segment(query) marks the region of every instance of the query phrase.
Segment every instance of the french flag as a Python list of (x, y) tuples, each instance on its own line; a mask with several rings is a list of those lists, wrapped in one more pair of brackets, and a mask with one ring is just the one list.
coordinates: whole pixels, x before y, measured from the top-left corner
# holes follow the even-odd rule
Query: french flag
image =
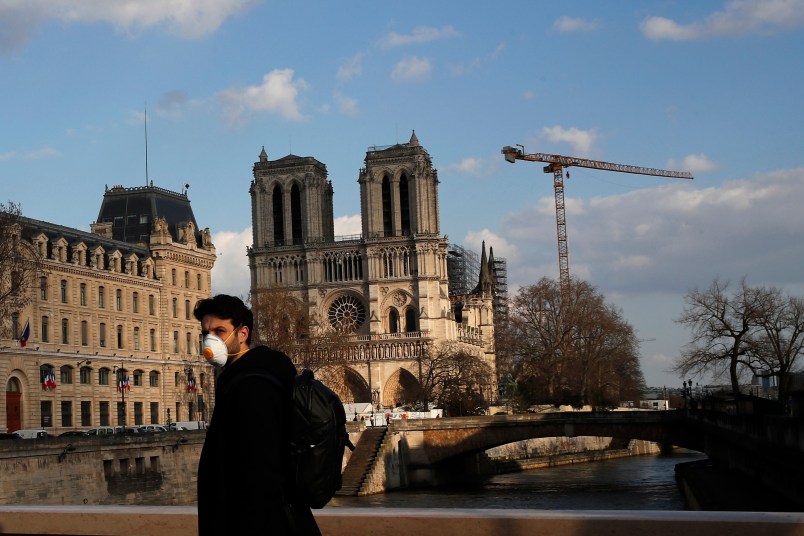
[(30, 336), (30, 328), (29, 321), (26, 321), (26, 323), (21, 335), (19, 339), (21, 347), (25, 347)]

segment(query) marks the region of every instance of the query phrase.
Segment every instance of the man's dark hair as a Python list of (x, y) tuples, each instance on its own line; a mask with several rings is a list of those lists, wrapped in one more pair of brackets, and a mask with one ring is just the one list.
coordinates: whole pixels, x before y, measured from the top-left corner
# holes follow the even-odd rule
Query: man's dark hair
[(253, 327), (253, 313), (244, 303), (241, 299), (228, 295), (220, 294), (210, 298), (202, 299), (197, 302), (194, 308), (193, 314), (196, 319), (200, 321), (207, 315), (212, 315), (225, 320), (230, 320), (235, 328), (245, 325), (248, 329), (248, 336), (245, 344), (250, 344)]

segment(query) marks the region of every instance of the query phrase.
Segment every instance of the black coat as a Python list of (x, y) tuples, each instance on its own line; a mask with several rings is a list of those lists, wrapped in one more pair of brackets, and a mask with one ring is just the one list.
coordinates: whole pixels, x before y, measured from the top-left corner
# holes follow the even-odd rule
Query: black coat
[[(289, 457), (289, 428), (291, 389), (296, 370), (287, 355), (262, 346), (250, 350), (230, 365), (225, 367), (217, 379), (215, 407), (200, 458), (198, 473), (198, 513), (199, 535), (242, 535), (261, 534), (282, 535), (291, 534), (320, 535), (309, 507), (292, 507), (286, 503)], [(252, 372), (267, 372), (279, 381), (269, 381)]]

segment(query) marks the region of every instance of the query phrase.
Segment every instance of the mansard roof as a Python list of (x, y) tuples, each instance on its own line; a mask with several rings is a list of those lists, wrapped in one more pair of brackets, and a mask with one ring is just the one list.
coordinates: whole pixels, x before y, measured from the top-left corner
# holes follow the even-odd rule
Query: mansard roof
[(192, 222), (195, 230), (196, 243), (200, 245), (200, 233), (186, 191), (179, 193), (153, 186), (153, 181), (149, 186), (128, 188), (121, 186), (107, 187), (96, 223), (111, 223), (113, 239), (129, 243), (148, 242), (153, 224), (157, 217), (164, 217), (174, 240), (178, 240), (177, 231), (179, 224)]
[(118, 250), (125, 256), (136, 255), (142, 259), (150, 256), (150, 251), (146, 245), (130, 243), (69, 227), (21, 216), (20, 221), (22, 228), (22, 237), (28, 240), (33, 240), (44, 233), (50, 245), (62, 239), (71, 247), (83, 244), (88, 251), (93, 251), (100, 247), (107, 252)]

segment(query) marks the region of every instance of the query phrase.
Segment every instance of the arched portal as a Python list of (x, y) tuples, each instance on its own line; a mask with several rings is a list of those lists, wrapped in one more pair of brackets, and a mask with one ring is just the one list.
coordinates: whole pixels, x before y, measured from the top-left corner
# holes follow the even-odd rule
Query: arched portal
[(12, 432), (23, 428), (21, 416), (22, 415), (21, 390), (21, 384), (17, 378), (12, 377), (8, 381), (6, 387), (6, 419), (8, 432)]
[(384, 407), (396, 407), (413, 404), (417, 403), (420, 384), (414, 375), (406, 369), (400, 368), (386, 381), (382, 394), (382, 403)]
[(317, 371), (316, 376), (328, 387), (337, 394), (343, 403), (371, 403), (371, 393), (368, 384), (358, 372), (346, 366), (338, 366), (334, 367), (328, 367)]

